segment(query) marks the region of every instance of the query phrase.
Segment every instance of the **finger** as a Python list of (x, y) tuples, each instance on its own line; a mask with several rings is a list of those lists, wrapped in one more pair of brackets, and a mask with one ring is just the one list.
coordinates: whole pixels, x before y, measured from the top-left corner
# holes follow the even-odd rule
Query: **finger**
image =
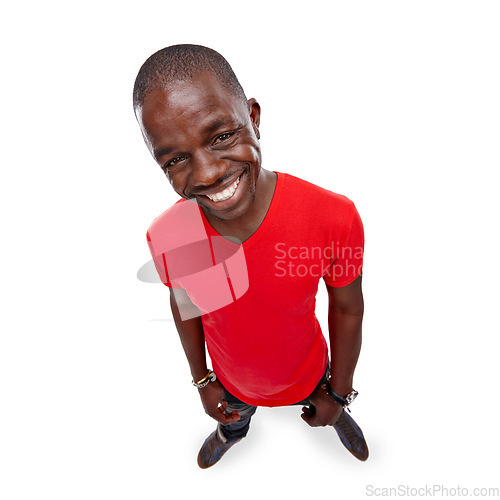
[(210, 415), (213, 419), (222, 424), (226, 424), (227, 422), (225, 418), (225, 415), (218, 413), (216, 414)]
[(224, 399), (220, 404), (218, 408), (224, 423), (227, 423), (234, 422), (240, 419), (239, 413), (235, 410), (227, 412), (227, 403)]
[(227, 410), (227, 402), (224, 400), (222, 400), (218, 405), (217, 409), (222, 415), (230, 414), (231, 412)]
[(302, 410), (303, 414), (307, 415), (308, 417), (312, 417), (313, 415), (313, 414), (309, 408), (310, 407), (305, 406), (301, 408), (303, 409)]
[(240, 419), (240, 417), (237, 411), (234, 411), (230, 413), (224, 413), (220, 411), (215, 411), (217, 412), (209, 413), (209, 417), (210, 416), (218, 422), (225, 424), (234, 422)]
[(302, 412), (301, 417), (309, 426), (313, 427), (313, 421), (314, 417), (312, 417), (306, 414), (307, 413), (303, 413)]
[(238, 421), (241, 418), (237, 411), (235, 411), (229, 414), (223, 414), (222, 416), (224, 419), (224, 423), (230, 423)]
[(304, 412), (301, 416), (303, 418), (302, 419), (312, 427), (317, 427), (326, 425), (322, 423), (321, 423), (318, 416), (316, 412), (316, 408), (314, 406), (312, 409), (313, 411), (311, 412), (311, 408), (305, 407), (303, 408)]

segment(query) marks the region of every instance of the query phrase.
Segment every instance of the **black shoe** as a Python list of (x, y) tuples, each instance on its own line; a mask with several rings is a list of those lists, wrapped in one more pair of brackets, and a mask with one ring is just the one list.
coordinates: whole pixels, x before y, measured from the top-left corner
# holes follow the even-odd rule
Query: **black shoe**
[(344, 410), (343, 410), (337, 422), (333, 425), (341, 441), (351, 454), (361, 461), (367, 460), (369, 453), (367, 444), (360, 428), (348, 413)]
[(215, 465), (232, 446), (241, 440), (241, 438), (228, 442), (226, 438), (223, 435), (219, 425), (218, 425), (217, 429), (208, 436), (201, 448), (198, 455), (197, 461), (200, 468), (205, 469)]

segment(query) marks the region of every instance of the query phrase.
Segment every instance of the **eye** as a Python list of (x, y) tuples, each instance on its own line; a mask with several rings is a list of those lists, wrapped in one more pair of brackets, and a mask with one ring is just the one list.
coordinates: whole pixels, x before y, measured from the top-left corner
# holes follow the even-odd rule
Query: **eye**
[(235, 133), (236, 132), (229, 132), (221, 134), (220, 135), (216, 137), (213, 143), (214, 145), (219, 144), (231, 138)]
[(166, 163), (163, 167), (165, 169), (174, 166), (184, 159), (183, 157), (176, 157)]

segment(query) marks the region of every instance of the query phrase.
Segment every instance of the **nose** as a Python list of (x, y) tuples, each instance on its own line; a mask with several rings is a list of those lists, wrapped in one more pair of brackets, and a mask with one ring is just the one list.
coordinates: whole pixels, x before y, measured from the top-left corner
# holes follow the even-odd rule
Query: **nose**
[(226, 162), (212, 153), (204, 151), (192, 155), (191, 160), (190, 180), (191, 190), (195, 195), (199, 189), (201, 191), (217, 184), (217, 182), (221, 180), (226, 172), (227, 168)]

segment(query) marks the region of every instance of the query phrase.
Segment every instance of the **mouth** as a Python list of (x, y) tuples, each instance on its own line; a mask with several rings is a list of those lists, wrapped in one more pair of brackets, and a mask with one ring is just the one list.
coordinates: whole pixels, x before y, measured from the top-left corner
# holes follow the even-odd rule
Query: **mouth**
[(229, 186), (220, 192), (209, 194), (203, 195), (205, 196), (215, 203), (219, 203), (228, 200), (233, 197), (238, 187), (242, 173), (236, 180)]

